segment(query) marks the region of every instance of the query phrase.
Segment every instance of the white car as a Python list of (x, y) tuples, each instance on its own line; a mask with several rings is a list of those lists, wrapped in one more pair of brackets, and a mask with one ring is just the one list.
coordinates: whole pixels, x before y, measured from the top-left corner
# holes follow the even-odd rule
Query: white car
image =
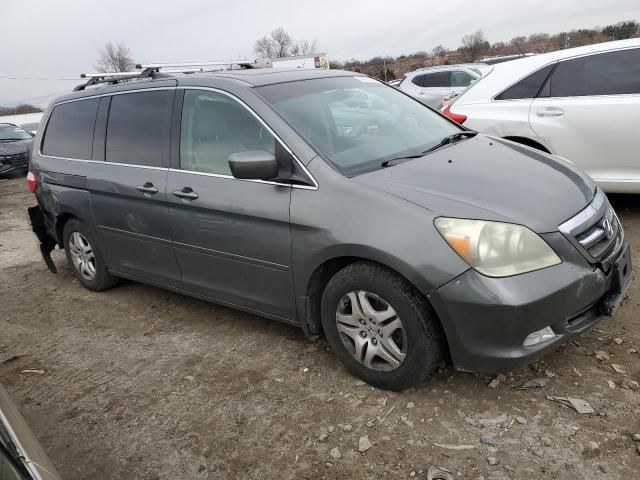
[(434, 108), (440, 108), (444, 101), (461, 93), (473, 83), (478, 80), (492, 68), (484, 64), (462, 64), (456, 65), (423, 68), (407, 73), (398, 88), (413, 97)]
[(444, 114), (474, 130), (515, 141), (564, 158), (587, 172), (607, 192), (640, 193), (640, 136), (637, 131), (640, 118), (640, 39), (636, 38), (569, 49), (533, 56), (496, 65), (490, 73), (471, 87), (443, 110)]

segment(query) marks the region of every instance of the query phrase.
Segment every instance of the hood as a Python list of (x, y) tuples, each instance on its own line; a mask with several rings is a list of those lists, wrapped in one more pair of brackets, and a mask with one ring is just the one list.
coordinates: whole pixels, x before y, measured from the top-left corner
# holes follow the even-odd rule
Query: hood
[(12, 141), (0, 141), (0, 155), (11, 155), (26, 152), (33, 141), (33, 137), (29, 139), (20, 140)]
[(509, 141), (480, 135), (442, 148), (422, 157), (356, 177), (358, 181), (428, 209), (436, 216), (445, 216), (491, 220), (522, 224), (539, 233), (557, 231), (559, 225), (585, 207), (593, 198), (596, 186), (591, 179), (572, 165), (542, 152)]

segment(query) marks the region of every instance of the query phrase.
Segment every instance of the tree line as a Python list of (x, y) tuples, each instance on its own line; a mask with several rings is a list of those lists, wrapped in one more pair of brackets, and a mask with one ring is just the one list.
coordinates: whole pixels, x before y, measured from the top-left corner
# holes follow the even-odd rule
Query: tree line
[(20, 104), (10, 107), (0, 106), (0, 116), (15, 115), (22, 114), (37, 113), (42, 112), (42, 109), (32, 105), (28, 104)]
[(528, 53), (544, 53), (556, 50), (609, 41), (640, 37), (640, 25), (638, 21), (622, 21), (603, 27), (577, 29), (554, 34), (544, 33), (537, 33), (527, 36), (517, 36), (508, 41), (489, 42), (482, 29), (461, 38), (461, 45), (454, 49), (447, 49), (442, 45), (438, 45), (429, 51), (421, 51), (396, 57), (390, 56), (379, 56), (366, 60), (353, 59), (345, 62), (331, 60), (331, 67), (361, 72), (385, 80), (400, 78), (407, 72), (430, 66), (475, 62), (487, 57), (510, 55)]

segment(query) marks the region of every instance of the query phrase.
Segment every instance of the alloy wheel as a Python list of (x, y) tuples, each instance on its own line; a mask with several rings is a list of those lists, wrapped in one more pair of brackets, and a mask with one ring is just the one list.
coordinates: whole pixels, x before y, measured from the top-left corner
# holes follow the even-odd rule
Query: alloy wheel
[(84, 235), (78, 232), (72, 232), (68, 242), (70, 255), (76, 270), (84, 279), (92, 281), (96, 274), (96, 263), (94, 251), (91, 245)]

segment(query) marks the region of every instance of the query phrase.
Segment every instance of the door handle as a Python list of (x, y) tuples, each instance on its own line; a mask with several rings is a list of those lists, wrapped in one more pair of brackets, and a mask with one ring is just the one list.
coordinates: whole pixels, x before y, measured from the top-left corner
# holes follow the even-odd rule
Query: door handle
[(136, 186), (136, 190), (140, 191), (146, 195), (152, 195), (157, 193), (159, 191), (158, 190), (151, 182), (147, 182), (142, 185)]
[(536, 115), (540, 117), (556, 117), (563, 116), (564, 114), (564, 110), (560, 108), (554, 107), (541, 107), (543, 108), (538, 108), (536, 112)]
[(191, 201), (196, 199), (199, 198), (199, 195), (193, 191), (193, 189), (189, 187), (184, 187), (180, 190), (177, 190), (172, 192), (173, 195), (184, 200), (188, 200)]

